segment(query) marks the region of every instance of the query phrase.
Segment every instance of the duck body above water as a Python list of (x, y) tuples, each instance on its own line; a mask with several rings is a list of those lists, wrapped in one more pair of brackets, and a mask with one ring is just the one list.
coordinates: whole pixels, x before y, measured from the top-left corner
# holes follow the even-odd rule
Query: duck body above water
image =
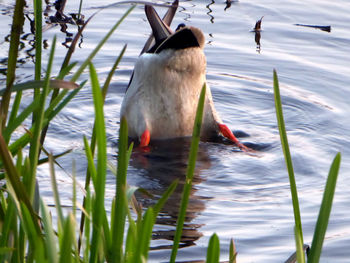
[[(140, 146), (147, 146), (151, 140), (167, 139), (171, 138), (191, 136), (192, 132), (200, 93), (203, 86), (206, 82), (206, 58), (203, 51), (205, 39), (201, 30), (194, 27), (189, 27), (182, 25), (174, 34), (170, 29), (158, 16), (152, 6), (146, 6), (146, 14), (153, 30), (153, 35), (147, 43), (151, 43), (154, 36), (155, 43), (147, 53), (143, 53), (138, 59), (135, 65), (134, 72), (123, 101), (121, 111), (121, 117), (127, 119), (129, 137), (140, 140)], [(223, 135), (235, 143), (242, 149), (246, 148), (234, 136), (227, 126), (223, 124), (214, 107), (210, 89), (207, 85), (205, 103), (201, 133), (201, 139), (208, 140), (216, 136)], [(174, 1), (172, 8), (176, 5), (175, 10), (178, 2)]]

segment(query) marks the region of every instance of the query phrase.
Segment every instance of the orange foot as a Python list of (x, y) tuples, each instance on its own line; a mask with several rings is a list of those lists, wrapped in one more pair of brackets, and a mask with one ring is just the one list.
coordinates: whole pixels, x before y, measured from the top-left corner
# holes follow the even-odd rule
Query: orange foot
[(222, 135), (230, 140), (235, 143), (237, 147), (238, 147), (243, 151), (247, 152), (251, 151), (251, 149), (247, 147), (243, 144), (237, 139), (229, 128), (224, 124), (220, 124), (218, 123), (219, 128)]
[(148, 129), (146, 129), (143, 133), (140, 138), (140, 145), (138, 146), (142, 147), (145, 147), (149, 145), (150, 139), (150, 133)]

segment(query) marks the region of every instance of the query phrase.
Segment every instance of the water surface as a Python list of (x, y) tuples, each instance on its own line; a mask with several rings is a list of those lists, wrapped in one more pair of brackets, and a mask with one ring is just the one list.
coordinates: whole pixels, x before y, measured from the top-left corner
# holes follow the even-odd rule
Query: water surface
[[(225, 123), (234, 131), (241, 131), (249, 136), (239, 138), (259, 150), (259, 157), (250, 156), (229, 145), (218, 143), (201, 143), (185, 235), (178, 256), (179, 261), (204, 260), (209, 237), (215, 232), (221, 239), (221, 260), (228, 260), (229, 240), (234, 238), (238, 252), (238, 262), (283, 262), (295, 250), (293, 216), (288, 178), (280, 145), (274, 107), (272, 84), (272, 69), (278, 70), (285, 119), (298, 188), (305, 243), (310, 244), (329, 167), (335, 154), (340, 151), (342, 155), (342, 163), (321, 262), (347, 262), (350, 257), (350, 208), (349, 171), (350, 127), (349, 100), (350, 66), (349, 62), (350, 46), (350, 6), (346, 0), (326, 1), (244, 1), (234, 2), (225, 11), (225, 1), (183, 1), (172, 25), (185, 23), (202, 29), (206, 37), (207, 79), (212, 91), (216, 108)], [(120, 105), (135, 62), (150, 32), (142, 6), (138, 6), (116, 32), (93, 61), (102, 83), (124, 44), (129, 44), (125, 56), (113, 79), (106, 101), (105, 111), (109, 159), (116, 160)], [(90, 136), (94, 117), (90, 85), (87, 85), (51, 125), (45, 147), (56, 154), (73, 147), (73, 153), (58, 160), (66, 171), (56, 168), (64, 205), (70, 205), (72, 160), (74, 160), (79, 183), (84, 184), (86, 166), (83, 148), (83, 135)], [(134, 152), (130, 162), (128, 178), (129, 184), (142, 187), (159, 196), (174, 179), (179, 178), (183, 180), (186, 169), (189, 142), (185, 140), (164, 142), (154, 145), (149, 153)], [(84, 32), (83, 38), (72, 59), (81, 63), (129, 6), (125, 5), (105, 9), (95, 16)], [(155, 229), (150, 262), (168, 261), (176, 216), (181, 196), (180, 188), (165, 208)], [(18, 82), (33, 78), (32, 37), (30, 33), (23, 41)], [(57, 35), (58, 41), (54, 71), (57, 72), (66, 52), (67, 35), (55, 27), (43, 32), (49, 48), (53, 35)], [(47, 166), (40, 166), (39, 171), (40, 189), (47, 202), (53, 204)], [(0, 6), (2, 24), (11, 24), (11, 1), (1, 1)], [(107, 179), (106, 207), (108, 211), (115, 192), (114, 177), (110, 174)], [(7, 58), (8, 43), (4, 39), (9, 33), (9, 27), (1, 27), (0, 58)], [(87, 17), (96, 11), (96, 1), (84, 1), (83, 13)], [(259, 46), (252, 30), (256, 21), (263, 16)], [(67, 2), (66, 13), (77, 12), (79, 3)], [(331, 26), (330, 32), (294, 24)], [(114, 2), (105, 0), (97, 2), (101, 7)], [(140, 200), (146, 205), (153, 202), (140, 195)], [(68, 31), (75, 34), (76, 28), (69, 24)], [(29, 33), (29, 22), (27, 18), (25, 30)], [(4, 84), (4, 75), (0, 75), (0, 81)], [(30, 18), (32, 9), (29, 4), (28, 12)], [(32, 94), (26, 93), (26, 97), (30, 100)], [(44, 59), (50, 50), (45, 49)], [(166, 9), (156, 9), (163, 14)], [(88, 79), (87, 72), (81, 79)], [(5, 67), (2, 59), (1, 68)]]

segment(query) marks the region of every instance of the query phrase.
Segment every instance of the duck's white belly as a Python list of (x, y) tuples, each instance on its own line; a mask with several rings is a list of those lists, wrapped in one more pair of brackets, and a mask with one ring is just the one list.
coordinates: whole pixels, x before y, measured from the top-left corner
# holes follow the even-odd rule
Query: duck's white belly
[(205, 80), (206, 61), (203, 51), (199, 48), (188, 48), (181, 50), (165, 50), (158, 54), (145, 54), (140, 56), (135, 66), (133, 78), (123, 101), (121, 112), (121, 117), (125, 117), (128, 123), (129, 137), (138, 137), (143, 133), (145, 129), (149, 129), (152, 139), (160, 139), (187, 136), (192, 134), (193, 125), (200, 92)]

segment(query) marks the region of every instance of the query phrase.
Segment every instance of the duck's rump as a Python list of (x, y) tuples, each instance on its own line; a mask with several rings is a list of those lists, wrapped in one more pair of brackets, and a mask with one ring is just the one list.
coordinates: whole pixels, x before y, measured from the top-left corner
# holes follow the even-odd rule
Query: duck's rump
[[(182, 50), (165, 50), (158, 54), (145, 54), (140, 57), (136, 63), (133, 78), (122, 105), (121, 115), (127, 119), (129, 127), (129, 137), (139, 137), (147, 127), (150, 132), (152, 139), (162, 139), (180, 137), (191, 136), (200, 92), (202, 87), (205, 82), (205, 73), (206, 63), (203, 51), (199, 48), (189, 48)], [(202, 131), (203, 136), (215, 132), (216, 127), (215, 123), (216, 113), (211, 98), (210, 90), (208, 87)]]

